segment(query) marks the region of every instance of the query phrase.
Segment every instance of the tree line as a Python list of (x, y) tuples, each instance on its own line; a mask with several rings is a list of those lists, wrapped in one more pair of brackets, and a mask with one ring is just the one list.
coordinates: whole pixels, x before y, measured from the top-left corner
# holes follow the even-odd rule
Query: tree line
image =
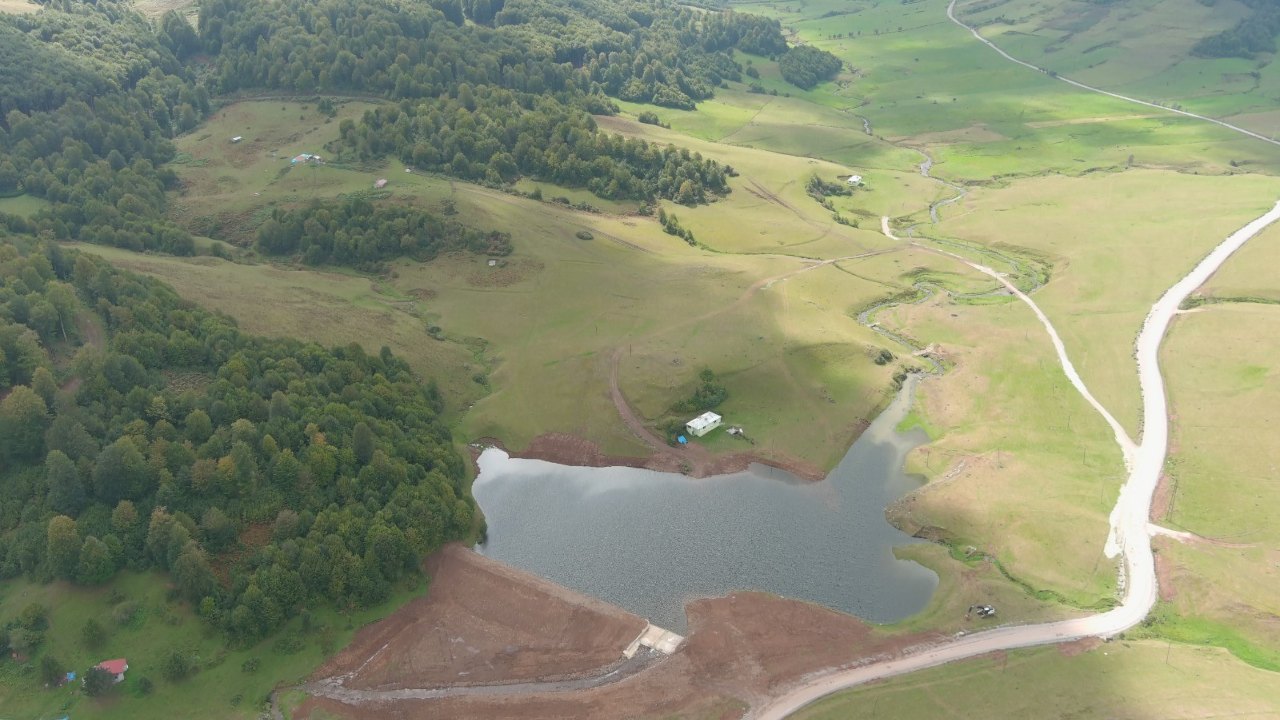
[[(174, 157), (173, 136), (194, 129), (212, 109), (212, 94), (262, 88), (299, 92), (372, 92), (399, 101), (343, 128), (338, 153), (365, 162), (393, 154), (416, 166), (491, 185), (506, 185), (523, 176), (589, 190), (601, 197), (702, 204), (727, 191), (730, 169), (688, 151), (623, 139), (600, 130), (589, 115), (616, 113), (611, 97), (689, 109), (743, 69), (733, 57), (735, 50), (782, 58), (788, 79), (808, 85), (828, 75), (821, 53), (805, 48), (788, 49), (777, 21), (747, 14), (682, 6), (665, 0), (613, 0), (602, 4), (567, 0), (444, 0), (408, 6), (386, 0), (286, 0), (268, 6), (248, 0), (214, 0), (202, 4), (196, 30), (175, 12), (151, 26), (124, 0), (54, 0), (36, 15), (0, 15), (0, 197), (25, 192), (52, 203), (29, 222), (6, 219), (18, 231), (50, 232), (54, 238), (187, 255), (197, 251), (191, 234), (166, 214), (166, 196), (179, 182), (166, 163)], [(360, 253), (328, 253), (331, 262), (369, 263)]]
[(803, 89), (811, 89), (820, 83), (833, 79), (842, 68), (842, 63), (834, 54), (808, 46), (797, 46), (786, 51), (779, 60), (779, 69), (782, 76), (786, 81)]
[(175, 188), (177, 177), (164, 163), (173, 158), (172, 136), (195, 128), (211, 107), (209, 87), (194, 78), (173, 52), (189, 48), (190, 39), (175, 42), (172, 32), (156, 31), (124, 1), (104, 0), (94, 3), (60, 0), (31, 15), (0, 15), (0, 106), (6, 111), (0, 124), (0, 195), (25, 193), (48, 200), (52, 206), (32, 219), (35, 231), (48, 231), (57, 238), (183, 254), (195, 252), (192, 237), (166, 217), (166, 191)]
[(269, 255), (299, 255), (308, 265), (337, 264), (373, 271), (379, 270), (383, 261), (403, 256), (426, 262), (442, 252), (460, 250), (496, 256), (509, 255), (512, 249), (509, 234), (500, 232), (483, 232), (415, 208), (401, 205), (376, 205), (362, 198), (352, 198), (337, 204), (316, 202), (294, 210), (278, 209), (258, 228), (256, 242), (259, 249)]
[[(526, 175), (572, 187), (585, 187), (601, 198), (650, 200), (664, 198), (693, 206), (728, 191), (727, 176), (733, 170), (686, 148), (662, 147), (642, 140), (601, 132), (590, 114), (563, 104), (490, 86), (473, 89), (465, 84), (458, 88), (457, 95), (415, 105), (405, 103), (368, 110), (359, 124), (345, 120), (340, 127), (339, 156), (358, 160), (393, 154), (414, 167), (439, 171), (474, 181), (502, 185)], [(523, 103), (532, 103), (536, 112), (512, 112)]]
[[(1200, 56), (1213, 58), (1236, 57), (1251, 59), (1259, 53), (1274, 53), (1276, 49), (1276, 37), (1280, 32), (1280, 0), (1240, 0), (1253, 10), (1252, 15), (1229, 29), (1201, 39), (1192, 48), (1193, 53)], [(1214, 4), (1217, 0), (1211, 0), (1210, 4)]]
[[(13, 326), (25, 345), (16, 367), (6, 351), (7, 386), (0, 401), (0, 577), (64, 578), (86, 586), (106, 582), (121, 568), (155, 568), (169, 572), (175, 585), (207, 621), (240, 642), (261, 638), (303, 608), (325, 602), (344, 608), (372, 605), (386, 598), (393, 582), (414, 570), (420, 556), (470, 532), (474, 509), (463, 488), (464, 466), (439, 418), (443, 402), (433, 386), (420, 384), (404, 362), (386, 350), (371, 356), (355, 345), (333, 349), (288, 340), (255, 338), (239, 332), (232, 321), (183, 301), (168, 286), (115, 269), (98, 258), (6, 236), (0, 281), (7, 292), (0, 338)], [(104, 346), (77, 345), (75, 336), (37, 330), (31, 317), (19, 323), (16, 297), (28, 297), (28, 307), (71, 299), (67, 314), (80, 313), (105, 327)], [(49, 360), (52, 354), (73, 357), (66, 370)]]

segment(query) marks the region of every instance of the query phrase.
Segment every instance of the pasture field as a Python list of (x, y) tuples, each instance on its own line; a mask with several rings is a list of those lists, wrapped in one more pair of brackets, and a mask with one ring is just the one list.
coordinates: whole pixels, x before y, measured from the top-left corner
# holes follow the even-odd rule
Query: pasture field
[(1241, 2), (1223, 0), (1209, 4), (1193, 0), (1142, 0), (1120, 4), (1103, 4), (1080, 1), (1016, 0), (994, 3), (965, 0), (957, 4), (959, 16), (1013, 56), (1090, 85), (1224, 119), (1265, 134), (1275, 134), (1274, 99), (1280, 88), (1280, 70), (1268, 55), (1253, 59), (1196, 57), (1190, 52), (1196, 41), (1232, 27), (1253, 13)]
[(1079, 607), (1099, 607), (1113, 601), (1117, 570), (1101, 551), (1108, 532), (1108, 516), (1125, 472), (1108, 427), (1071, 386), (1059, 367), (1043, 327), (1022, 303), (958, 305), (936, 297), (923, 303), (882, 310), (877, 317), (883, 325), (918, 339), (927, 338), (950, 367), (944, 375), (920, 383), (916, 411), (939, 436), (910, 454), (907, 469), (924, 475), (930, 482), (891, 507), (888, 516), (909, 532), (921, 531), (946, 542), (958, 555), (991, 556), (1032, 592)]
[(174, 10), (190, 20), (194, 26), (198, 8), (198, 0), (134, 0), (134, 6), (137, 11), (150, 18), (158, 18)]
[[(626, 398), (652, 423), (691, 391), (703, 366), (715, 370), (730, 392), (724, 411), (752, 429), (757, 454), (776, 459), (795, 459), (826, 468), (841, 457), (859, 428), (882, 405), (891, 374), (919, 363), (908, 356), (883, 367), (872, 360), (890, 342), (855, 321), (856, 310), (908, 287), (904, 274), (930, 262), (895, 247), (878, 232), (878, 215), (919, 210), (918, 194), (936, 192), (937, 184), (911, 172), (912, 154), (896, 151), (906, 167), (870, 175), (872, 186), (840, 200), (842, 211), (862, 219), (863, 229), (839, 224), (804, 189), (811, 175), (837, 180), (845, 166), (750, 148), (692, 141), (694, 149), (739, 169), (729, 197), (695, 209), (665, 204), (705, 247), (691, 247), (623, 204), (608, 204), (544, 183), (528, 183), (520, 189), (592, 204), (606, 212), (591, 213), (419, 173), (406, 173), (396, 161), (372, 172), (333, 164), (282, 171), (285, 155), (322, 148), (338, 128), (297, 103), (254, 101), (228, 105), (207, 125), (178, 142), (189, 161), (176, 167), (188, 188), (175, 211), (247, 237), (271, 207), (368, 188), (379, 175), (389, 178), (388, 201), (415, 203), (437, 210), (447, 199), (471, 226), (510, 231), (517, 252), (490, 268), (480, 256), (445, 256), (426, 264), (398, 261), (387, 278), (371, 279), (329, 271), (119, 255), (123, 264), (167, 279), (187, 296), (233, 315), (251, 332), (303, 333), (322, 342), (385, 344), (406, 355), (424, 377), (437, 377), (454, 408), (469, 408), (459, 423), (463, 438), (496, 437), (517, 451), (542, 432), (568, 432), (594, 441), (610, 454), (643, 454), (645, 449), (621, 422), (610, 396), (613, 353), (625, 350), (617, 381)], [(673, 132), (620, 119), (601, 119), (608, 128), (659, 142), (686, 141)], [(850, 259), (787, 279), (778, 277), (835, 257)], [(357, 114), (364, 105), (348, 102), (338, 113)], [(305, 119), (302, 136), (291, 140), (298, 116)], [(878, 153), (889, 146), (875, 141), (867, 146)], [(246, 137), (240, 144), (227, 142), (237, 131)], [(433, 325), (444, 342), (427, 335)]]
[[(676, 132), (720, 144), (720, 153), (728, 149), (722, 146), (754, 147), (780, 153), (826, 160), (850, 168), (843, 173), (856, 172), (869, 178), (876, 171), (911, 172), (922, 159), (918, 153), (908, 148), (898, 147), (864, 132), (861, 118), (852, 110), (816, 104), (801, 97), (775, 96), (748, 93), (742, 84), (730, 82), (730, 88), (720, 90), (714, 98), (700, 103), (696, 111), (655, 108), (628, 103), (618, 103), (632, 115), (646, 109), (655, 113)], [(688, 143), (686, 138), (677, 136), (673, 142)]]
[(29, 0), (0, 0), (0, 13), (21, 14), (34, 13), (41, 9), (40, 5)]
[(0, 198), (0, 213), (5, 213), (28, 217), (49, 206), (49, 202), (42, 198), (24, 194), (13, 197)]
[[(886, 294), (881, 282), (894, 287), (894, 275), (878, 283), (823, 267), (765, 287), (763, 281), (811, 266), (801, 258), (713, 253), (659, 232), (653, 220), (576, 214), (525, 199), (477, 190), (458, 193), (458, 210), (485, 227), (513, 228), (518, 250), (503, 267), (487, 268), (482, 260), (456, 257), (425, 264), (398, 263), (396, 284), (404, 293), (430, 293), (442, 328), (461, 327), (488, 340), (497, 365), (491, 379), (494, 392), (476, 404), (461, 425), (467, 437), (495, 436), (517, 450), (543, 432), (568, 432), (593, 440), (610, 453), (636, 454), (644, 451), (620, 422), (609, 395), (613, 353), (620, 352), (619, 385), (628, 400), (647, 420), (658, 420), (672, 403), (689, 395), (702, 368), (712, 368), (730, 391), (723, 410), (735, 422), (749, 425), (760, 444), (752, 449), (768, 457), (796, 457), (824, 467), (841, 457), (860, 422), (884, 401), (883, 390), (895, 366), (876, 366), (871, 358), (885, 342), (848, 315), (849, 308)], [(581, 241), (574, 234), (581, 227), (594, 237)], [(855, 246), (844, 252), (857, 255), (868, 251)], [(809, 423), (817, 432), (794, 431)]]
[[(339, 103), (332, 119), (316, 109), (316, 104), (279, 101), (236, 102), (219, 109), (204, 125), (174, 141), (178, 153), (173, 164), (182, 181), (182, 189), (171, 201), (171, 213), (197, 234), (209, 235), (241, 244), (251, 242), (253, 229), (269, 216), (271, 204), (298, 204), (313, 198), (331, 198), (339, 194), (370, 190), (375, 179), (326, 164), (299, 163), (293, 166), (291, 159), (303, 153), (327, 156), (324, 145), (338, 137), (338, 126), (342, 119), (358, 119), (372, 104), (356, 101)], [(233, 136), (244, 140), (232, 144)]]
[[(1280, 449), (1271, 439), (1280, 423), (1280, 384), (1274, 358), (1274, 339), (1280, 331), (1280, 306), (1266, 304), (1232, 302), (1208, 305), (1178, 317), (1162, 354), (1174, 417), (1168, 473), (1173, 492), (1166, 517), (1157, 519), (1171, 527), (1197, 533), (1213, 542), (1165, 543), (1160, 554), (1170, 566), (1169, 588), (1162, 588), (1169, 606), (1157, 629), (1192, 641), (1221, 643), (1254, 663), (1280, 672), (1280, 630), (1273, 619), (1280, 615), (1280, 529), (1275, 526), (1273, 509), (1280, 500), (1280, 486), (1276, 481)], [(1248, 257), (1228, 260), (1227, 269), (1248, 263)]]
[(1169, 521), (1175, 526), (1209, 537), (1236, 542), (1262, 543), (1280, 548), (1280, 529), (1272, 521), (1271, 509), (1280, 503), (1280, 486), (1271, 480), (1280, 466), (1280, 446), (1269, 440), (1269, 431), (1280, 419), (1280, 371), (1274, 361), (1274, 339), (1280, 328), (1280, 308), (1270, 304), (1224, 303), (1204, 307), (1178, 317), (1163, 354), (1176, 423), (1172, 443), (1177, 447), (1169, 470), (1177, 489)]
[[(526, 180), (517, 189), (591, 204), (602, 212), (586, 212), (433, 176), (409, 173), (395, 160), (380, 168), (287, 165), (298, 152), (324, 153), (342, 118), (359, 116), (370, 104), (348, 101), (329, 119), (308, 104), (270, 100), (233, 103), (179, 143), (178, 171), (186, 185), (173, 210), (201, 234), (245, 243), (272, 208), (368, 190), (379, 176), (391, 179), (386, 199), (439, 210), (447, 200), (474, 227), (511, 231), (515, 253), (492, 266), (478, 256), (453, 255), (424, 264), (400, 260), (378, 280), (330, 271), (129, 256), (135, 268), (163, 277), (190, 298), (229, 312), (252, 332), (309, 333), (316, 340), (391, 345), (447, 391), (460, 438), (496, 437), (517, 452), (542, 432), (570, 433), (594, 441), (608, 454), (643, 455), (645, 448), (622, 424), (610, 395), (612, 382), (651, 425), (691, 392), (701, 368), (713, 369), (730, 394), (721, 409), (729, 423), (745, 425), (760, 456), (830, 467), (882, 404), (894, 373), (923, 364), (909, 350), (856, 322), (858, 312), (925, 280), (957, 293), (987, 293), (994, 284), (950, 258), (890, 241), (878, 230), (881, 215), (901, 228), (927, 218), (927, 207), (955, 191), (920, 174), (918, 164), (931, 156), (934, 175), (970, 185), (969, 197), (942, 210), (943, 222), (921, 232), (1043, 259), (1051, 268), (1050, 284), (1035, 293), (1094, 393), (1136, 435), (1139, 397), (1131, 355), (1134, 336), (1151, 303), (1210, 247), (1275, 201), (1268, 173), (1280, 172), (1280, 151), (1213, 126), (1085, 92), (1006, 61), (946, 19), (946, 0), (813, 0), (800, 5), (746, 2), (740, 8), (777, 17), (803, 40), (836, 53), (849, 64), (839, 80), (806, 92), (782, 83), (775, 62), (748, 57), (768, 95), (736, 82), (693, 112), (621, 104), (625, 115), (597, 120), (606, 130), (687, 147), (736, 168), (729, 197), (695, 209), (663, 203), (698, 240), (690, 247), (629, 205)], [(948, 544), (908, 547), (903, 553), (940, 571), (942, 586), (929, 609), (897, 629), (963, 629), (962, 610), (977, 596), (1000, 605), (1004, 617), (1019, 621), (1055, 618), (1114, 602), (1117, 568), (1101, 552), (1124, 468), (1108, 428), (1064, 378), (1043, 330), (1027, 308), (997, 295), (951, 300), (941, 292), (918, 304), (882, 309), (876, 320), (945, 358), (948, 373), (921, 384), (916, 419), (936, 435), (908, 461), (931, 482), (890, 509), (895, 522)], [(1105, 674), (1099, 650), (1068, 662), (1052, 650), (1011, 655), (1027, 679), (1061, 670), (1078, 687)], [(839, 223), (805, 191), (810, 176), (835, 182), (855, 171), (867, 184), (834, 205), (855, 227)], [(1176, 598), (1165, 633), (1232, 621), (1230, 612), (1183, 607)], [(1179, 656), (1217, 678), (1237, 666), (1220, 652), (1178, 646)], [(1137, 642), (1122, 653), (1142, 669), (1154, 645)], [(1142, 0), (1143, 18), (1193, 7), (1180, 0), (1163, 9)], [(635, 122), (640, 110), (655, 112), (670, 129)], [(1232, 702), (1257, 698), (1243, 677)], [(740, 450), (735, 441), (710, 440), (715, 451)], [(873, 362), (882, 348), (896, 355), (887, 366)], [(1177, 568), (1207, 564), (1190, 555)], [(1017, 702), (999, 693), (985, 701)]]
[[(177, 715), (195, 720), (260, 717), (267, 707), (267, 697), (279, 682), (292, 683), (304, 678), (329, 654), (348, 643), (356, 628), (378, 619), (426, 589), (421, 579), (413, 587), (395, 587), (393, 597), (377, 609), (341, 615), (329, 609), (311, 609), (306, 627), (302, 618), (295, 618), (272, 639), (248, 648), (228, 648), (220, 634), (214, 632), (184, 603), (168, 600), (165, 578), (155, 575), (124, 572), (106, 586), (90, 589), (59, 582), (43, 585), (16, 578), (0, 584), (0, 623), (15, 619), (29, 603), (46, 607), (49, 623), (42, 643), (27, 663), (3, 663), (4, 678), (0, 682), (0, 704), (7, 716), (48, 718), (64, 716), (138, 720), (171, 718)], [(78, 680), (60, 688), (45, 688), (40, 678), (40, 661), (50, 655), (81, 677), (86, 669), (103, 660), (124, 656), (130, 664), (125, 681), (100, 700), (81, 693)], [(183, 680), (166, 680), (163, 661), (176, 651), (190, 657), (198, 669)], [(107, 631), (100, 648), (86, 647), (81, 629), (92, 618)], [(142, 677), (151, 680), (154, 689), (146, 695), (139, 684)]]
[(895, 557), (914, 561), (937, 572), (939, 576), (939, 584), (929, 604), (919, 613), (894, 624), (878, 628), (879, 633), (896, 634), (923, 631), (946, 633), (971, 632), (983, 629), (990, 623), (970, 615), (969, 609), (975, 602), (997, 606), (1002, 623), (1047, 622), (1085, 615), (1084, 611), (1065, 606), (1049, 595), (1039, 596), (1010, 581), (995, 563), (978, 557), (964, 558), (962, 552), (956, 552), (935, 543), (906, 545), (895, 549)]
[(1000, 653), (907, 675), (833, 695), (793, 715), (798, 720), (850, 720), (858, 718), (931, 718), (959, 720), (978, 717), (1029, 717), (1061, 719), (1089, 717), (1185, 719), (1211, 717), (1268, 717), (1280, 710), (1280, 700), (1275, 693), (1274, 674), (1248, 667), (1220, 649), (1154, 641), (1120, 641), (1085, 649), (1078, 646), (1068, 652), (1052, 647)]
[[(928, 0), (907, 4), (882, 0), (814, 0), (801, 6), (771, 2), (738, 2), (735, 8), (776, 17), (812, 45), (836, 54), (857, 70), (855, 80), (845, 85), (828, 83), (806, 93), (791, 89), (794, 97), (869, 118), (874, 134), (896, 142), (926, 147), (937, 157), (936, 175), (955, 180), (982, 181), (994, 178), (1055, 172), (1075, 175), (1127, 166), (1130, 156), (1139, 164), (1207, 173), (1229, 172), (1231, 160), (1256, 162), (1274, 173), (1280, 166), (1280, 148), (1267, 147), (1203, 122), (1137, 108), (1122, 101), (1082, 91), (1003, 59), (946, 18), (947, 0)], [(862, 128), (855, 117), (850, 128)]]
[(467, 337), (451, 336), (442, 341), (428, 335), (430, 304), (418, 298), (401, 294), (385, 283), (352, 274), (293, 269), (270, 265), (246, 265), (208, 257), (188, 258), (140, 254), (99, 245), (75, 245), (79, 250), (103, 256), (119, 267), (156, 277), (174, 286), (184, 298), (234, 317), (241, 328), (250, 333), (278, 337), (295, 337), (329, 346), (359, 343), (369, 353), (376, 354), (384, 344), (405, 359), (423, 379), (436, 379), (449, 402), (449, 410), (456, 413), (485, 392), (472, 376), (486, 372), (486, 361), (477, 342)]
[(1231, 298), (1252, 299), (1280, 303), (1280, 284), (1276, 280), (1275, 268), (1280, 267), (1280, 227), (1273, 226), (1265, 230), (1230, 259), (1193, 297), (1193, 303), (1197, 297), (1212, 301)]
[(1061, 334), (1073, 362), (1092, 391), (1133, 436), (1137, 436), (1140, 401), (1136, 369), (1132, 357), (1134, 339), (1143, 319), (1158, 297), (1222, 239), (1269, 208), (1276, 199), (1274, 181), (1260, 176), (1205, 177), (1164, 171), (1136, 170), (1076, 178), (1058, 176), (1021, 180), (1006, 187), (974, 190), (963, 202), (942, 210), (943, 222), (929, 231), (986, 245), (1029, 249), (1052, 263), (1052, 279), (1033, 296)]

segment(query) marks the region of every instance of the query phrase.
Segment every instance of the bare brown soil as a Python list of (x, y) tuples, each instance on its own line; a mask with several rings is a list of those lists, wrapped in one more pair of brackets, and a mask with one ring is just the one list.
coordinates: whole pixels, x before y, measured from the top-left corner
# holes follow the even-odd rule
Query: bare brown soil
[(1154, 493), (1149, 518), (1153, 522), (1158, 523), (1162, 522), (1167, 518), (1172, 507), (1174, 495), (1174, 487), (1171, 477), (1166, 473), (1162, 473), (1160, 477)]
[(1154, 560), (1159, 598), (1163, 601), (1171, 601), (1177, 596), (1177, 590), (1173, 581), (1176, 574), (1176, 566), (1168, 554), (1162, 551), (1172, 544), (1172, 541), (1166, 538), (1153, 538), (1154, 554)]
[[(516, 692), (494, 684), (489, 692), (433, 699), (399, 699), (364, 696), (347, 702), (311, 696), (292, 712), (293, 718), (422, 718), (487, 719), (669, 717), (741, 718), (751, 704), (820, 671), (899, 655), (904, 648), (943, 640), (941, 635), (886, 637), (855, 618), (811, 604), (760, 593), (738, 593), (727, 597), (692, 601), (687, 607), (690, 631), (687, 642), (673, 655), (619, 681), (585, 690)], [(429, 560), (436, 581), (427, 597), (411, 603), (389, 618), (358, 633), (352, 644), (315, 673), (316, 680), (351, 674), (349, 686), (426, 688), (511, 682), (586, 672), (590, 662), (607, 666), (630, 639), (622, 636), (643, 625), (621, 622), (634, 616), (520, 573), (453, 546)], [(581, 628), (563, 623), (569, 615), (591, 624)]]
[(1081, 639), (1073, 642), (1061, 643), (1057, 645), (1058, 650), (1063, 656), (1072, 657), (1088, 652), (1102, 645), (1102, 640), (1095, 637)]
[(384, 689), (493, 684), (570, 678), (622, 660), (622, 650), (646, 628), (645, 619), (484, 557), (460, 545), (450, 545), (427, 559), (426, 571), (433, 580), (426, 596), (414, 600), (390, 617), (359, 630), (352, 643), (315, 672), (314, 680), (349, 674), (343, 685), (356, 689)]

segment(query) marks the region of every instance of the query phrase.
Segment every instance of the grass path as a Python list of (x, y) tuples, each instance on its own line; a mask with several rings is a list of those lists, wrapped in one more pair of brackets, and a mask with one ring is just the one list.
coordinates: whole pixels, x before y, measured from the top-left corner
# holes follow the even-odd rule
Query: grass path
[[(1012, 294), (1027, 305), (1038, 318), (1048, 334), (1054, 347), (1061, 365), (1069, 380), (1085, 399), (1104, 419), (1113, 430), (1117, 444), (1125, 457), (1127, 465), (1132, 465), (1132, 458), (1137, 446), (1115, 418), (1093, 395), (1075, 368), (1068, 355), (1064, 344), (1052, 323), (1035, 302), (1007, 279), (1006, 274), (1000, 273), (989, 267), (974, 262), (957, 254), (936, 248), (927, 247), (912, 240), (911, 244), (925, 250), (953, 258), (982, 273), (991, 277), (1001, 284)], [(881, 217), (882, 232), (891, 239), (900, 240), (891, 230), (888, 217)]]

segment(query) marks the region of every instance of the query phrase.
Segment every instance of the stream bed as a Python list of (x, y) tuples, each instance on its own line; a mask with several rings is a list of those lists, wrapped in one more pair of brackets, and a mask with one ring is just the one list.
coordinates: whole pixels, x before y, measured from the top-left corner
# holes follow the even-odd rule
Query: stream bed
[(918, 541), (887, 523), (884, 508), (923, 483), (902, 471), (905, 454), (928, 439), (919, 429), (900, 434), (895, 428), (906, 415), (919, 377), (912, 375), (890, 405), (855, 442), (838, 466), (821, 483), (804, 482), (779, 469), (757, 464), (745, 472), (702, 479), (627, 467), (570, 467), (537, 460), (515, 459), (495, 448), (482, 453), (473, 492), (488, 522), (488, 541), (478, 549), (486, 555), (622, 607), (668, 629), (684, 632), (687, 624), (683, 608), (685, 601), (743, 590), (760, 590), (814, 602), (878, 623), (897, 621), (924, 609), (937, 585), (937, 575), (917, 563), (895, 559), (891, 548)]

